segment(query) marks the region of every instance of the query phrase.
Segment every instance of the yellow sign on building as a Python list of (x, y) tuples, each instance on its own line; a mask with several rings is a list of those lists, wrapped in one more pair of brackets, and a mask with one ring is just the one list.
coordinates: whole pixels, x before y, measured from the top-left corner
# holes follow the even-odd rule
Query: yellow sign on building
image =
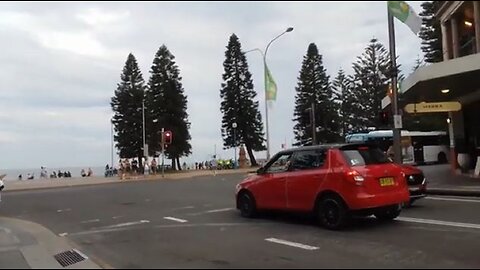
[(409, 104), (404, 107), (405, 111), (409, 113), (422, 113), (441, 112), (460, 111), (461, 109), (461, 104), (458, 102), (439, 102), (431, 103), (421, 102), (423, 103), (419, 103)]

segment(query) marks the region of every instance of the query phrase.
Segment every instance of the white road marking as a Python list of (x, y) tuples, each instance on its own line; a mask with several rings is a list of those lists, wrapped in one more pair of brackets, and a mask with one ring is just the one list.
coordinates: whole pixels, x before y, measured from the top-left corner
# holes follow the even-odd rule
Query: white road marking
[(221, 209), (216, 209), (207, 211), (204, 213), (213, 213), (224, 212), (234, 210), (233, 208), (225, 208)]
[(64, 237), (68, 235), (68, 233), (64, 232), (66, 233), (60, 233), (59, 235), (60, 237)]
[[(180, 228), (201, 227), (220, 227), (243, 226), (253, 226), (249, 223), (215, 223), (193, 224), (189, 224), (185, 223), (185, 224), (158, 225), (157, 225), (152, 228), (161, 229), (173, 229)], [(98, 229), (71, 233), (72, 236), (79, 235), (86, 235), (104, 233), (118, 232), (130, 230), (140, 230), (143, 228), (135, 227), (127, 227), (111, 228), (105, 227)], [(257, 225), (271, 224), (269, 223), (257, 223), (254, 225), (259, 226)]]
[(72, 249), (86, 259), (88, 259), (88, 256), (87, 256), (83, 253), (76, 249)]
[(402, 217), (398, 217), (397, 220), (408, 222), (418, 223), (435, 225), (439, 225), (456, 227), (467, 228), (480, 229), (480, 224), (465, 223), (455, 222), (442, 221), (438, 220), (424, 219), (416, 218)]
[(206, 211), (195, 213), (191, 213), (186, 215), (193, 216), (198, 216), (204, 214), (216, 213), (223, 212), (231, 211), (236, 210), (233, 208), (224, 208), (220, 209), (217, 209)]
[(81, 221), (82, 224), (91, 223), (101, 222), (100, 221), (100, 219), (93, 219), (91, 220)]
[(109, 226), (103, 227), (106, 228), (116, 228), (130, 226), (142, 224), (151, 222), (148, 220), (139, 220), (141, 221), (136, 221), (124, 223), (117, 224)]
[(308, 250), (318, 250), (319, 248), (320, 247), (316, 247), (302, 244), (288, 241), (280, 239), (274, 238), (266, 238), (265, 241), (281, 244), (289, 246), (303, 249)]
[(164, 217), (164, 219), (173, 221), (181, 223), (184, 223), (189, 222), (187, 220), (175, 218), (173, 217)]
[(432, 200), (449, 201), (467, 202), (469, 202), (480, 203), (480, 200), (466, 199), (455, 198), (441, 197), (426, 197), (426, 199)]
[(66, 212), (71, 211), (71, 209), (69, 208), (65, 209), (61, 209), (57, 210), (57, 213)]
[(113, 216), (112, 219), (118, 219), (123, 217), (125, 216)]

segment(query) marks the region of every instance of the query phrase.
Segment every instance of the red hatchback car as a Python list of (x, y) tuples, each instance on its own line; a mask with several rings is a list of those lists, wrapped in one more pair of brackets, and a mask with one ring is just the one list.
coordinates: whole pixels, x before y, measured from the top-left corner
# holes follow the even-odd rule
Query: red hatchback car
[(243, 217), (252, 217), (260, 210), (282, 210), (304, 212), (312, 212), (316, 215), (323, 226), (329, 229), (337, 229), (346, 225), (351, 214), (369, 215), (374, 214), (377, 218), (390, 220), (396, 218), (400, 213), (402, 204), (409, 201), (409, 192), (405, 176), (400, 166), (395, 164), (377, 147), (364, 144), (347, 144), (343, 145), (328, 145), (304, 147), (279, 152), (263, 167), (258, 170), (257, 174), (249, 177), (236, 186), (236, 204)]

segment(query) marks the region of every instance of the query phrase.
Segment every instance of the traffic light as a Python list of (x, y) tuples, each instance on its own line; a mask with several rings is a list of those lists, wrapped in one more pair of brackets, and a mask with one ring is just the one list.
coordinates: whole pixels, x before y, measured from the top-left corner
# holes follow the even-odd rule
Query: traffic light
[(164, 143), (167, 144), (171, 144), (172, 142), (172, 132), (170, 131), (165, 131), (164, 134)]
[(391, 116), (390, 118), (390, 113), (385, 111), (383, 111), (379, 113), (379, 121), (381, 125), (385, 126), (389, 125), (391, 121), (390, 120)]

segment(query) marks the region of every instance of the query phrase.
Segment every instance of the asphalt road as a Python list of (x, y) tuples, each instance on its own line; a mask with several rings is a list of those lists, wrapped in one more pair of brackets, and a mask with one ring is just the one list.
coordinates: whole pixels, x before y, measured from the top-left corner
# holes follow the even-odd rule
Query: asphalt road
[(234, 208), (234, 185), (242, 179), (242, 174), (169, 181), (159, 181), (115, 184), (32, 191), (10, 192), (3, 194), (0, 215), (24, 219), (42, 224), (57, 234), (67, 237), (79, 246), (83, 252), (101, 264), (119, 268), (346, 268), (480, 268), (480, 230), (480, 200), (465, 198), (431, 197), (417, 202), (414, 207), (404, 210), (397, 221), (382, 223), (373, 218), (359, 219), (344, 231), (334, 232), (318, 227), (311, 218), (304, 216), (271, 213), (252, 220), (242, 218)]

